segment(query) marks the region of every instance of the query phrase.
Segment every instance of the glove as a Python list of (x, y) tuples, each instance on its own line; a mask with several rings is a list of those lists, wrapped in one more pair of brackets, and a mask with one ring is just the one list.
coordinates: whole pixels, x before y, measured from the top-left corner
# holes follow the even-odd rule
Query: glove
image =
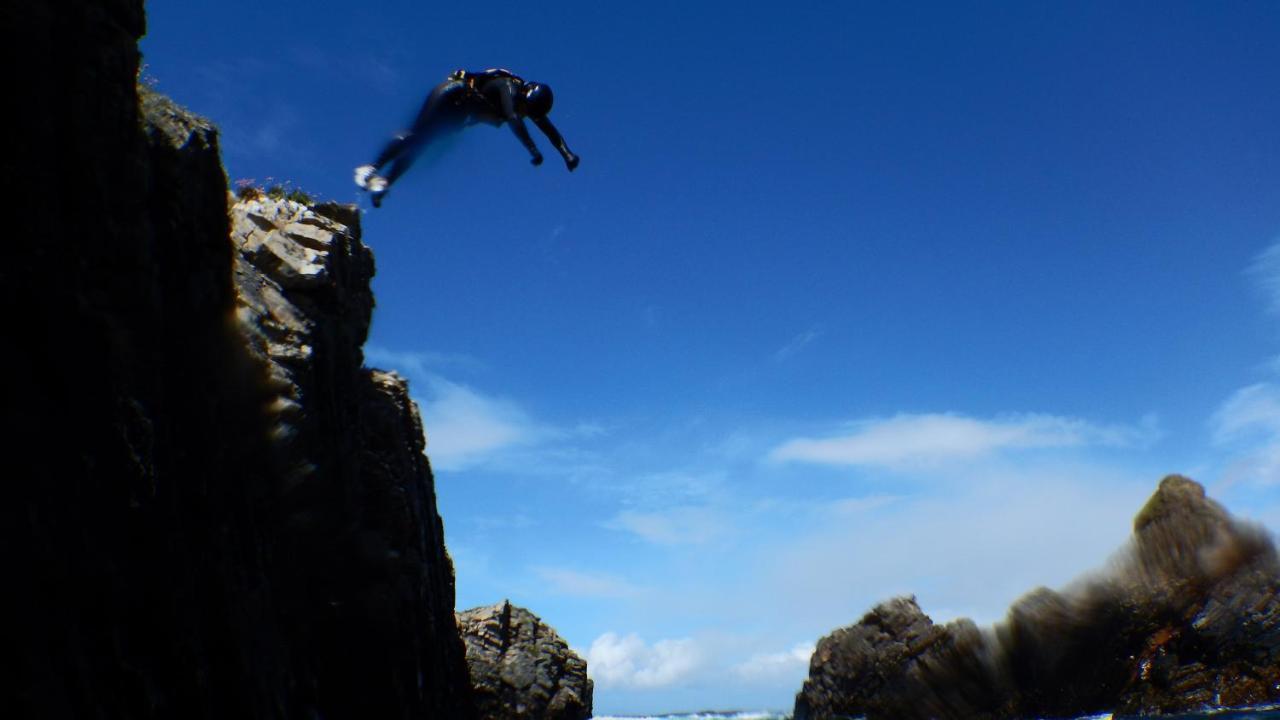
[(540, 166), (543, 161), (543, 156), (540, 154), (534, 154), (531, 159), (531, 164), (535, 166)]

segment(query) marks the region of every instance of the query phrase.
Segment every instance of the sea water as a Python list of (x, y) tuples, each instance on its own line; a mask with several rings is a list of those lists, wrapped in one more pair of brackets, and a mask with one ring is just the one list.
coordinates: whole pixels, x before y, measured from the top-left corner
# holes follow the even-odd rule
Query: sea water
[[(596, 715), (593, 720), (789, 720), (790, 713), (775, 711), (698, 711), (698, 712), (651, 715)], [(1159, 716), (1161, 720), (1280, 720), (1280, 704), (1260, 707), (1212, 710), (1204, 712), (1177, 715)], [(1083, 716), (1077, 720), (1124, 720), (1123, 716), (1114, 716), (1110, 714)]]

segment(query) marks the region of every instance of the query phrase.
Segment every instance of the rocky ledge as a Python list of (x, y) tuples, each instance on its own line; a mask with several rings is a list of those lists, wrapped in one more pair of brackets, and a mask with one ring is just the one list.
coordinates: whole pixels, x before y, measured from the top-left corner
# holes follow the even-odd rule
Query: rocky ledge
[(1231, 518), (1197, 483), (1181, 476), (1168, 476), (1134, 520), (1134, 535), (1113, 569), (1058, 593), (1041, 587), (1013, 605), (1005, 622), (983, 630), (967, 619), (937, 626), (911, 598), (898, 598), (877, 606), (857, 623), (821, 639), (812, 658), (809, 675), (795, 702), (795, 720), (813, 720), (851, 716), (875, 718), (974, 718), (1065, 717), (1107, 712), (1127, 715), (1176, 713), (1280, 701), (1280, 566), (1275, 548), (1265, 531)]
[(466, 650), (466, 657), (477, 707), (482, 720), (585, 720), (592, 716), (593, 683), (587, 676), (587, 665), (551, 628), (530, 612), (505, 601), (496, 605), (468, 610), (457, 615)]
[(306, 630), (290, 638), (295, 650), (322, 661), (315, 666), (321, 697), (328, 697), (326, 717), (468, 716), (471, 707), (453, 614), (453, 572), (447, 555), (419, 418), (405, 381), (395, 374), (364, 367), (361, 347), (368, 332), (374, 301), (369, 285), (374, 272), (373, 254), (360, 240), (359, 211), (353, 206), (328, 203), (311, 206), (259, 197), (232, 203), (229, 209), (237, 331), (261, 377), (279, 524), (281, 549), (291, 561), (279, 573), (296, 593)]

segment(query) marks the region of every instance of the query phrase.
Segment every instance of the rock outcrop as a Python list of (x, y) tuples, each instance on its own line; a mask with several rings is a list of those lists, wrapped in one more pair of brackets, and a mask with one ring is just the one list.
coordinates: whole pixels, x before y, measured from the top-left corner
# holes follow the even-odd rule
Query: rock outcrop
[(144, 15), (141, 0), (37, 0), (4, 6), (14, 77), (9, 98), (19, 127), (6, 135), (4, 180), (11, 183), (11, 228), (0, 276), (7, 325), (0, 422), (9, 497), (3, 504), (3, 559), (13, 604), (1, 622), (6, 649), (20, 660), (0, 685), (0, 704), (7, 716), (39, 718), (474, 718), (463, 647), (453, 615), (454, 587), (418, 418), (401, 379), (364, 368), (361, 350), (372, 306), (370, 253), (359, 241), (358, 215), (351, 207), (252, 202), (229, 207), (214, 127), (155, 94), (135, 90)]
[(593, 683), (587, 676), (587, 665), (551, 628), (530, 612), (506, 601), (493, 606), (476, 608), (458, 614), (477, 707), (482, 720), (585, 720), (592, 716)]
[(796, 699), (795, 719), (809, 720), (862, 715), (872, 718), (997, 718), (1079, 716), (1092, 713), (1161, 714), (1280, 701), (1280, 562), (1271, 540), (1261, 529), (1235, 521), (1194, 482), (1179, 476), (1167, 476), (1134, 521), (1134, 536), (1113, 569), (1061, 592), (1040, 588), (1015, 603), (1005, 621), (986, 631), (965, 620), (936, 626), (911, 598), (898, 598), (878, 606), (857, 623), (821, 639), (811, 660), (809, 677)]

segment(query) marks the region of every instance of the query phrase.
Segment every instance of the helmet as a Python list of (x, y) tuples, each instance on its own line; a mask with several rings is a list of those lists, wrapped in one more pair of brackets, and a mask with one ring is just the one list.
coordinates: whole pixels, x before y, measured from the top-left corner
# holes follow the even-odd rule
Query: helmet
[(547, 85), (535, 82), (529, 82), (524, 92), (525, 111), (528, 116), (536, 118), (545, 117), (552, 108), (553, 100), (553, 94), (551, 88)]

